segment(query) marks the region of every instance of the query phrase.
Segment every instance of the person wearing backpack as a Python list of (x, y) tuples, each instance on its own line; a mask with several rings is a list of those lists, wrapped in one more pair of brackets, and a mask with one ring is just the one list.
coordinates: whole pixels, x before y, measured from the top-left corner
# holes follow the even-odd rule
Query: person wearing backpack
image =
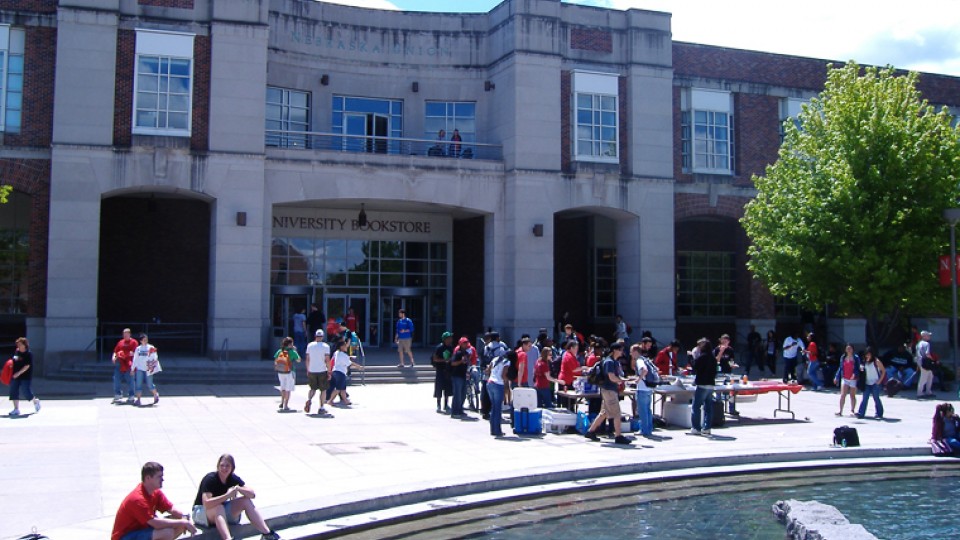
[[(485, 339), (486, 343), (480, 356), (479, 367), (481, 373), (485, 373), (494, 360), (507, 352), (507, 345), (501, 341), (499, 332), (495, 331), (491, 331), (486, 334)], [(483, 420), (489, 419), (491, 408), (491, 404), (490, 397), (487, 391), (487, 377), (483, 376), (481, 379), (481, 412)]]
[(623, 436), (621, 432), (621, 415), (619, 401), (619, 385), (625, 381), (619, 359), (623, 352), (623, 343), (615, 343), (610, 346), (610, 354), (600, 364), (599, 370), (606, 378), (600, 382), (600, 391), (603, 404), (600, 413), (587, 430), (585, 437), (593, 441), (599, 441), (596, 431), (603, 425), (608, 418), (613, 421), (615, 438), (613, 443), (623, 445), (632, 444), (631, 440)]
[(642, 344), (635, 344), (630, 347), (631, 359), (635, 366), (638, 380), (636, 394), (637, 417), (639, 421), (641, 436), (650, 437), (653, 431), (653, 423), (652, 400), (653, 390), (661, 381), (656, 366), (647, 358), (642, 355)]

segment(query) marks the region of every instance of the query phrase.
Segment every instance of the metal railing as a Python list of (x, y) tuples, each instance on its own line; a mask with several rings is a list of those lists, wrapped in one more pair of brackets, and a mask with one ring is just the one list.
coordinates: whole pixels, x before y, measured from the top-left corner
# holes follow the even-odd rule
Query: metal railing
[(109, 360), (115, 344), (122, 336), (122, 330), (129, 327), (132, 331), (132, 337), (137, 338), (140, 333), (147, 334), (151, 343), (157, 346), (158, 350), (168, 353), (172, 352), (202, 355), (206, 354), (206, 338), (205, 323), (187, 323), (139, 322), (129, 321), (127, 322), (102, 322), (98, 334), (100, 356), (104, 357)]
[(285, 149), (324, 150), (343, 152), (434, 157), (438, 159), (487, 160), (499, 161), (503, 159), (502, 145), (472, 142), (457, 142), (400, 137), (366, 136), (321, 132), (266, 130), (265, 146)]

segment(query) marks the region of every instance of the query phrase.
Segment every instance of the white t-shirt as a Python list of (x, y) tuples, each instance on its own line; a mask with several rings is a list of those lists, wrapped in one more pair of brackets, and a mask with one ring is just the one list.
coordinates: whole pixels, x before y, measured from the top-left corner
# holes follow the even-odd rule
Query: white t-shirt
[(137, 370), (146, 372), (148, 368), (147, 365), (148, 361), (157, 360), (157, 352), (156, 348), (149, 344), (144, 345), (140, 345), (134, 350), (133, 357), (133, 367)]
[(510, 361), (503, 357), (498, 357), (491, 365), (491, 370), (488, 382), (489, 383), (504, 385), (503, 374), (504, 374), (504, 370), (510, 366)]
[(308, 344), (306, 350), (306, 354), (309, 359), (308, 369), (308, 373), (323, 373), (327, 371), (325, 359), (330, 355), (330, 348), (328, 344), (322, 341), (320, 342), (315, 341)]
[(352, 362), (349, 355), (345, 352), (337, 349), (333, 356), (333, 370), (347, 375), (348, 369)]

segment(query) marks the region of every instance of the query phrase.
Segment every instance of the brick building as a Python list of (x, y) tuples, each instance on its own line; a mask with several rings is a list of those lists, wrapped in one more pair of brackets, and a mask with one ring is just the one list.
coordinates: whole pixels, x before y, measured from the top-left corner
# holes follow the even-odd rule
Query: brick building
[[(483, 14), (387, 12), (299, 0), (0, 0), (3, 111), (0, 171), (15, 193), (0, 214), (5, 264), (0, 271), (0, 321), (5, 340), (26, 332), (49, 370), (63, 361), (96, 354), (101, 336), (110, 343), (123, 325), (151, 332), (160, 348), (194, 354), (258, 357), (291, 331), (291, 315), (315, 303), (329, 317), (342, 317), (352, 307), (367, 347), (390, 347), (397, 309), (404, 307), (417, 324), (415, 342), (429, 345), (445, 330), (471, 335), (493, 326), (512, 339), (552, 325), (566, 311), (580, 331), (610, 335), (615, 314), (662, 339), (694, 337), (800, 325), (803, 315), (787, 302), (778, 302), (744, 269), (746, 238), (737, 220), (754, 192), (750, 178), (776, 158), (781, 124), (823, 87), (827, 61), (672, 42), (670, 14), (639, 10), (620, 11), (564, 4), (556, 0), (509, 0)], [(922, 91), (934, 104), (958, 104), (960, 79), (923, 74)], [(833, 321), (832, 336), (861, 342), (862, 321)]]

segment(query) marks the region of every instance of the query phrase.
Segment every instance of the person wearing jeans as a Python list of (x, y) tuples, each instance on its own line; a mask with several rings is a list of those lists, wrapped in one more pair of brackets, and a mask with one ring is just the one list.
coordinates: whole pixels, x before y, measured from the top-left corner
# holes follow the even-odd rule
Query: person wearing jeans
[(497, 437), (503, 437), (502, 424), (502, 411), (504, 399), (504, 378), (506, 368), (510, 366), (512, 362), (517, 362), (517, 355), (515, 351), (508, 351), (507, 353), (495, 359), (488, 368), (487, 381), (486, 389), (490, 398), (491, 405), (490, 416), (490, 435)]
[(462, 417), (464, 413), (463, 405), (465, 397), (465, 392), (467, 381), (467, 371), (471, 357), (470, 343), (468, 338), (461, 336), (456, 350), (450, 363), (449, 371), (452, 384), (453, 398), (451, 417)]
[(653, 425), (652, 402), (653, 388), (646, 383), (652, 379), (651, 373), (658, 379), (655, 366), (647, 359), (642, 356), (642, 344), (635, 344), (630, 347), (631, 359), (634, 364), (637, 375), (636, 408), (641, 436), (650, 437), (653, 432)]
[[(705, 353), (699, 355), (695, 361), (694, 365), (696, 389), (691, 414), (691, 435), (710, 435), (711, 431), (715, 385), (718, 364), (717, 359), (711, 354)], [(703, 351), (709, 351), (709, 342), (705, 337), (701, 340)]]
[(813, 387), (813, 391), (818, 391), (823, 388), (824, 383), (820, 375), (820, 367), (817, 344), (814, 339), (814, 335), (811, 331), (808, 335), (807, 357), (809, 362), (808, 373), (807, 373)]
[(861, 418), (865, 417), (868, 400), (872, 395), (875, 406), (875, 418), (879, 419), (883, 419), (883, 407), (880, 396), (886, 377), (885, 371), (881, 363), (876, 357), (871, 347), (866, 348), (861, 368), (864, 372), (865, 376), (865, 385), (857, 417)]

